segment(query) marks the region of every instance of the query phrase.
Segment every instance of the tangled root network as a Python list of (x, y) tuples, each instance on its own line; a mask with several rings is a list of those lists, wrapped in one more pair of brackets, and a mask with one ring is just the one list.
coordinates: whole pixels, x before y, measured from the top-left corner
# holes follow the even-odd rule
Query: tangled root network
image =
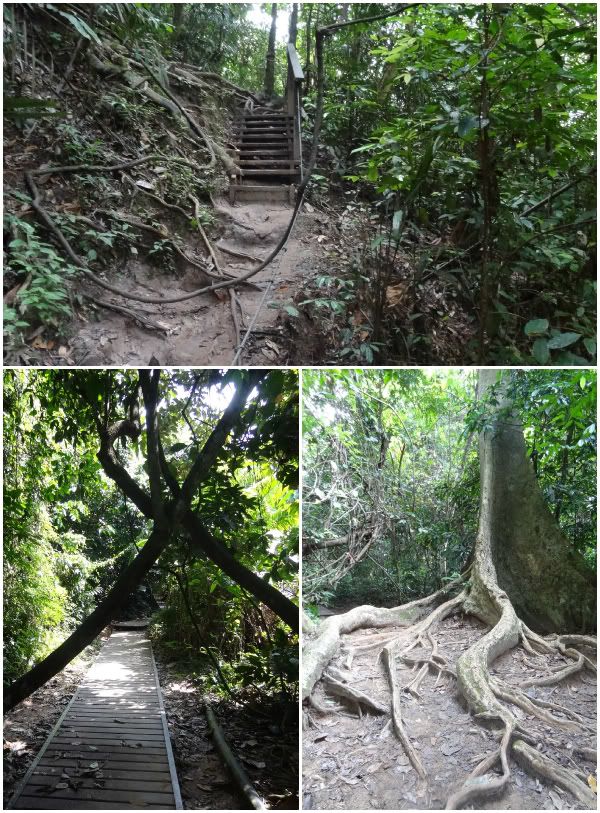
[[(417, 776), (422, 796), (427, 796), (428, 770), (402, 715), (403, 703), (421, 701), (420, 686), (430, 674), (437, 683), (444, 678), (453, 682), (475, 722), (492, 733), (497, 745), (482, 757), (459, 787), (452, 789), (445, 803), (446, 810), (476, 805), (505, 792), (511, 780), (511, 766), (515, 760), (524, 771), (569, 793), (578, 807), (596, 809), (596, 797), (586, 774), (572, 757), (578, 755), (589, 761), (596, 758), (596, 750), (583, 745), (567, 751), (569, 768), (542, 752), (549, 742), (561, 749), (561, 742), (548, 737), (548, 728), (582, 737), (589, 746), (596, 730), (593, 722), (566, 705), (539, 697), (534, 687), (554, 686), (584, 670), (595, 671), (596, 638), (582, 635), (561, 635), (541, 636), (530, 629), (518, 618), (506, 593), (487, 580), (466, 581), (464, 576), (458, 594), (451, 598), (452, 587), (419, 601), (393, 609), (380, 609), (364, 606), (327, 619), (312, 638), (309, 633), (304, 660), (304, 696), (308, 705), (304, 723), (318, 728), (321, 715), (332, 713), (332, 706), (313, 691), (318, 684), (320, 696), (334, 695), (342, 701), (336, 712), (344, 714), (344, 706), (351, 705), (361, 717), (363, 713), (389, 716), (388, 724)], [(462, 613), (487, 619), (487, 628), (451, 664), (441, 652), (437, 633), (443, 620)], [(386, 701), (356, 687), (357, 676), (352, 673), (353, 660), (367, 651), (382, 663), (388, 686)], [(524, 661), (541, 674), (522, 680), (517, 688), (489, 669), (499, 656), (519, 646)], [(360, 639), (342, 638), (356, 630), (388, 627), (388, 631), (372, 632)], [(400, 686), (398, 677), (400, 666), (404, 675), (409, 668), (411, 677)], [(336, 654), (342, 655), (337, 666), (330, 663)], [(537, 720), (544, 724), (544, 734), (533, 723)], [(488, 623), (492, 607), (496, 623)], [(549, 666), (549, 661), (561, 661), (559, 666)]]

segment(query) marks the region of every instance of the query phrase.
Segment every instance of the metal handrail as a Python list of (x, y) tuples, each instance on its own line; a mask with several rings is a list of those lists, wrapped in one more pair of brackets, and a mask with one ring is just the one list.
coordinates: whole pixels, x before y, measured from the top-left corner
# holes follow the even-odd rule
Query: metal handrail
[(304, 74), (301, 67), (299, 56), (294, 45), (290, 42), (287, 46), (287, 72), (286, 95), (286, 105), (288, 113), (293, 116), (293, 144), (294, 160), (299, 161), (300, 177), (301, 181), (303, 174), (302, 158), (301, 135), (301, 86), (304, 79)]

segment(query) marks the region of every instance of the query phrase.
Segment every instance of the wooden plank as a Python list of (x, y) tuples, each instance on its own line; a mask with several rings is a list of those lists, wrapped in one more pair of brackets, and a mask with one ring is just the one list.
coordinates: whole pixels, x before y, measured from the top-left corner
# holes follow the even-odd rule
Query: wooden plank
[[(132, 779), (133, 781), (156, 782), (170, 781), (170, 775), (168, 769), (161, 771), (155, 770), (149, 771), (125, 768), (113, 768), (109, 767), (108, 763), (102, 762), (102, 767), (101, 769), (105, 779)], [(32, 776), (49, 777), (61, 776), (65, 771), (76, 778), (77, 775), (75, 771), (85, 769), (86, 765), (80, 765), (79, 761), (73, 760), (66, 764), (66, 760), (61, 760), (61, 766), (40, 764)]]
[[(95, 776), (82, 777), (74, 773), (70, 776), (81, 788), (100, 790), (95, 786), (100, 783), (112, 790), (126, 790), (147, 791), (151, 793), (168, 793), (172, 795), (172, 786), (169, 773), (164, 774), (162, 779), (151, 781), (146, 779), (134, 780), (126, 771), (124, 777), (112, 777), (108, 778), (102, 769), (102, 776), (99, 780)], [(49, 776), (36, 774), (29, 779), (29, 786), (47, 787), (56, 785), (69, 780), (61, 778), (62, 774)]]
[(116, 749), (106, 750), (100, 749), (94, 752), (77, 750), (60, 749), (54, 752), (48, 748), (44, 757), (44, 763), (59, 765), (65, 762), (75, 761), (80, 762), (84, 765), (93, 762), (109, 762), (121, 764), (139, 763), (150, 764), (154, 766), (168, 765), (166, 754), (150, 755), (146, 752), (141, 753), (132, 749), (122, 749), (118, 753)]
[(266, 175), (285, 176), (290, 176), (299, 174), (297, 170), (283, 169), (246, 169), (242, 171), (244, 176), (262, 176)]
[[(144, 633), (136, 631), (113, 633), (65, 710), (21, 783), (9, 807), (24, 809), (125, 809), (130, 808), (181, 809), (182, 805), (156, 669), (150, 645)], [(67, 781), (65, 773), (77, 781), (76, 787), (56, 788)], [(94, 769), (101, 771), (101, 777), (80, 775)]]
[(143, 722), (138, 720), (129, 720), (120, 725), (114, 722), (112, 717), (104, 718), (91, 718), (70, 723), (62, 731), (62, 736), (74, 736), (75, 739), (87, 735), (95, 731), (106, 730), (117, 734), (120, 732), (136, 733), (145, 731), (151, 734), (161, 731), (161, 726), (154, 721)]
[[(44, 810), (55, 809), (61, 810), (70, 809), (112, 809), (123, 810), (123, 803), (115, 802), (106, 802), (77, 800), (53, 799), (46, 797), (20, 796), (19, 804), (15, 805), (15, 809), (40, 809)], [(159, 804), (145, 804), (139, 806), (139, 809), (164, 809), (163, 805)]]
[(71, 787), (52, 791), (44, 797), (41, 793), (39, 797), (50, 800), (63, 799), (67, 800), (121, 802), (123, 807), (129, 807), (133, 805), (137, 807), (148, 803), (172, 808), (174, 801), (173, 793), (146, 791), (112, 790), (108, 788), (80, 788), (75, 791)]
[(293, 43), (288, 43), (287, 48), (287, 57), (292, 71), (294, 82), (300, 82), (304, 80), (304, 74), (300, 64), (299, 56)]

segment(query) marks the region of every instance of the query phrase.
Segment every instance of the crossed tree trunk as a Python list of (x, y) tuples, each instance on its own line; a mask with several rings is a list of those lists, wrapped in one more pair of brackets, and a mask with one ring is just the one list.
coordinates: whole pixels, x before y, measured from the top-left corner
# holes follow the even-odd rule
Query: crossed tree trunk
[(294, 632), (298, 631), (299, 621), (298, 607), (278, 590), (237, 561), (225, 545), (214, 537), (191, 508), (191, 504), (202, 482), (206, 480), (233, 426), (239, 421), (249, 394), (264, 376), (264, 371), (250, 371), (243, 382), (237, 385), (235, 394), (195, 460), (184, 482), (180, 485), (169, 468), (162, 447), (156, 409), (159, 399), (160, 370), (139, 370), (139, 386), (142, 391), (146, 415), (147, 460), (150, 491), (146, 491), (133, 479), (117, 456), (113, 445), (120, 438), (137, 439), (141, 433), (137, 410), (130, 409), (130, 417), (104, 426), (97, 415), (96, 421), (100, 439), (98, 458), (105, 472), (146, 517), (154, 523), (147, 542), (133, 561), (119, 576), (103, 601), (60, 646), (32, 669), (4, 690), (4, 709), (8, 711), (53, 677), (90, 644), (112, 618), (115, 612), (143, 579), (163, 552), (185, 530), (193, 551), (204, 554), (216, 564), (232, 579), (273, 610)]

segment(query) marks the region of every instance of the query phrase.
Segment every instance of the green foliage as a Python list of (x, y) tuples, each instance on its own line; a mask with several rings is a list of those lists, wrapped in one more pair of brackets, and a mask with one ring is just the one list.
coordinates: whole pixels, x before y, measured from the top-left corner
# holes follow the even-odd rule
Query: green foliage
[(101, 163), (106, 150), (106, 145), (99, 139), (93, 139), (75, 124), (70, 122), (66, 122), (59, 125), (57, 129), (60, 137), (61, 146), (68, 158), (72, 159), (72, 163), (87, 163), (92, 164)]
[[(486, 347), (481, 346), (481, 336), (465, 346), (460, 357), (493, 363), (589, 364), (595, 360), (595, 281), (596, 261), (594, 168), (596, 115), (595, 6), (581, 3), (574, 18), (568, 7), (557, 5), (428, 5), (419, 6), (387, 21), (343, 29), (327, 41), (324, 136), (328, 165), (375, 205), (381, 223), (367, 266), (387, 268), (386, 274), (372, 274), (373, 302), (367, 309), (378, 341), (383, 338), (383, 359), (407, 358), (407, 350), (426, 364), (440, 360), (440, 349), (431, 346), (430, 323), (422, 324), (422, 312), (431, 303), (415, 301), (398, 330), (397, 313), (376, 310), (391, 279), (408, 275), (418, 291), (423, 280), (434, 280), (437, 315), (454, 324), (461, 309), (483, 313)], [(340, 12), (338, 6), (325, 5), (320, 21), (335, 22), (337, 13), (350, 19), (367, 15), (359, 5)], [(522, 328), (534, 319), (546, 319), (552, 328), (546, 337), (531, 342)], [(557, 345), (571, 332), (581, 335), (566, 351)], [(480, 114), (485, 96), (486, 115)], [(385, 7), (369, 6), (369, 12)], [(357, 289), (357, 302), (364, 298)]]
[[(448, 573), (461, 568), (466, 558), (475, 529), (477, 475), (473, 471), (475, 448), (461, 433), (472, 386), (470, 374), (425, 374), (419, 371), (343, 370), (306, 372), (304, 379), (305, 406), (303, 426), (304, 472), (303, 535), (309, 546), (303, 560), (304, 594), (310, 602), (402, 602), (439, 588)], [(350, 532), (356, 537), (350, 545), (319, 547), (329, 539), (344, 537)], [(359, 536), (358, 528), (374, 529), (370, 535)]]
[(58, 327), (72, 315), (67, 290), (68, 278), (78, 270), (68, 263), (56, 252), (55, 248), (40, 239), (37, 229), (27, 222), (12, 215), (6, 215), (5, 220), (5, 228), (17, 235), (8, 245), (9, 252), (8, 261), (5, 267), (5, 277), (15, 283), (23, 283), (15, 297), (15, 305), (4, 309), (5, 329), (7, 335), (18, 337), (31, 325), (40, 322)]
[[(308, 602), (345, 606), (362, 603), (397, 604), (431, 593), (462, 570), (475, 540), (479, 494), (478, 432), (492, 427), (498, 396), (493, 387), (485, 399), (475, 399), (474, 374), (461, 370), (362, 370), (309, 370), (304, 373), (303, 467), (304, 475), (303, 528), (304, 545), (303, 570), (304, 595)], [(513, 406), (522, 422), (529, 454), (550, 510), (576, 551), (594, 568), (596, 555), (596, 371), (587, 370), (532, 370), (511, 375), (509, 393)], [(372, 530), (372, 534), (359, 534), (360, 529)], [(338, 539), (338, 544), (327, 546), (325, 542)]]
[[(127, 414), (127, 404), (138, 383), (137, 371), (59, 370), (20, 371), (5, 375), (5, 616), (11, 625), (5, 649), (6, 675), (16, 678), (59, 643), (106, 594), (123, 568), (137, 555), (139, 545), (147, 539), (149, 523), (133, 509), (99, 469), (97, 423), (118, 421)], [(289, 596), (297, 593), (298, 513), (298, 412), (297, 375), (294, 371), (270, 371), (253, 394), (245, 414), (231, 434), (211, 475), (192, 504), (207, 528), (220, 539), (236, 559)], [(198, 556), (183, 532), (150, 574), (150, 586), (166, 605), (156, 618), (153, 634), (158, 645), (212, 688), (215, 659), (232, 682), (294, 697), (297, 687), (297, 641), (271, 611), (260, 605), (208, 559)], [(175, 370), (163, 373), (159, 407), (159, 421), (167, 460), (172, 473), (182, 482), (229, 401), (244, 371)], [(117, 450), (132, 476), (147, 488), (145, 434), (140, 439)]]

